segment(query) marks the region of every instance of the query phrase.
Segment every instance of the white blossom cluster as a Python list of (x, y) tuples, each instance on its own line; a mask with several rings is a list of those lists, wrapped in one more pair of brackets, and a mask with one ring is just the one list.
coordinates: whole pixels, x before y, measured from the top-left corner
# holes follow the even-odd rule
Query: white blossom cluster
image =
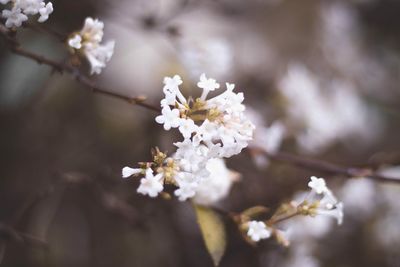
[(45, 3), (44, 0), (0, 0), (1, 4), (5, 5), (11, 3), (11, 9), (4, 9), (1, 14), (2, 18), (6, 19), (5, 26), (9, 28), (16, 27), (21, 27), (22, 23), (28, 20), (28, 15), (35, 15), (39, 14), (38, 22), (42, 23), (46, 21), (49, 17), (49, 16), (53, 11), (53, 6), (51, 2)]
[(257, 242), (263, 239), (266, 239), (270, 237), (272, 232), (270, 228), (266, 226), (266, 224), (265, 223), (261, 221), (257, 221), (253, 220), (253, 221), (248, 222), (248, 229), (247, 234), (251, 239), (252, 241)]
[[(278, 241), (286, 246), (290, 243), (289, 239), (308, 239), (302, 237), (311, 236), (316, 237), (324, 234), (329, 230), (330, 222), (326, 218), (330, 217), (336, 219), (339, 225), (341, 224), (343, 219), (343, 204), (339, 202), (328, 187), (327, 188), (325, 179), (312, 176), (308, 185), (311, 189), (311, 192), (304, 192), (289, 204), (293, 208), (279, 214), (286, 214), (287, 218), (295, 217), (297, 215), (305, 215), (303, 216), (299, 216), (293, 221), (287, 221), (282, 225), (288, 229), (284, 231), (274, 227), (274, 223), (252, 220), (246, 222), (246, 234), (252, 241), (257, 242), (263, 239), (267, 239), (273, 234), (277, 237)], [(317, 217), (309, 221), (310, 217), (303, 217), (306, 216)], [(325, 215), (323, 216), (317, 216), (318, 215)]]
[(105, 44), (101, 44), (103, 37), (104, 33), (103, 31), (104, 27), (104, 23), (96, 19), (88, 17), (85, 21), (82, 29), (78, 32), (73, 33), (68, 40), (68, 45), (72, 48), (77, 52), (84, 55), (90, 63), (91, 69), (91, 74), (101, 74), (102, 69), (106, 67), (106, 63), (110, 60), (114, 52), (115, 41), (109, 41)]
[[(287, 115), (290, 123), (301, 128), (299, 132), (296, 136), (297, 142), (301, 149), (309, 153), (317, 153), (337, 141), (343, 141), (348, 138), (357, 136), (356, 142), (371, 141), (377, 135), (378, 123), (375, 113), (371, 111), (367, 104), (361, 99), (352, 83), (345, 80), (333, 80), (329, 81), (321, 79), (302, 64), (290, 64), (286, 75), (280, 81), (279, 85), (280, 91), (287, 102)], [(324, 86), (329, 90), (321, 90)]]
[[(249, 143), (249, 147), (257, 150), (261, 150), (271, 155), (275, 154), (279, 150), (284, 139), (287, 131), (286, 127), (282, 121), (276, 120), (269, 126), (266, 126), (261, 115), (254, 110), (248, 109), (246, 111), (247, 115), (256, 126), (254, 133), (253, 140)], [(253, 153), (252, 157), (256, 165), (260, 168), (264, 168), (269, 165), (269, 161), (267, 157), (264, 153)]]
[(303, 203), (310, 203), (303, 206), (308, 209), (308, 214), (312, 216), (321, 215), (332, 217), (337, 220), (338, 224), (342, 224), (343, 218), (343, 203), (338, 201), (331, 191), (327, 186), (325, 181), (323, 178), (319, 178), (312, 176), (311, 181), (307, 184), (311, 188), (311, 192)]
[[(185, 140), (173, 144), (178, 148), (172, 158), (165, 158), (161, 166), (157, 166), (158, 173), (155, 177), (150, 169), (146, 169), (146, 176), (142, 180), (137, 192), (154, 197), (163, 190), (163, 183), (173, 183), (177, 188), (174, 193), (181, 201), (191, 198), (203, 204), (210, 204), (220, 199), (227, 194), (233, 177), (227, 169), (222, 159), (230, 157), (239, 153), (247, 146), (253, 135), (254, 125), (248, 120), (244, 114), (245, 107), (242, 102), (244, 98), (242, 93), (233, 93), (234, 85), (227, 83), (225, 92), (207, 100), (208, 93), (221, 87), (214, 79), (208, 79), (204, 73), (197, 84), (203, 91), (200, 97), (195, 99), (184, 97), (179, 88), (182, 83), (181, 79), (178, 75), (164, 78), (164, 90), (165, 98), (161, 100), (162, 114), (156, 117), (156, 122), (163, 124), (164, 129), (178, 128)], [(123, 177), (144, 172), (140, 169), (132, 169), (126, 166), (123, 170)]]

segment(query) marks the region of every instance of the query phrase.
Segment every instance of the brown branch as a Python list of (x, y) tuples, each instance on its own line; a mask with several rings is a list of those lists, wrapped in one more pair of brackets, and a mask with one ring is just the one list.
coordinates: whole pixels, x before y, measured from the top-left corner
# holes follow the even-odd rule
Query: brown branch
[(314, 171), (316, 171), (328, 174), (339, 175), (349, 178), (362, 177), (368, 178), (380, 182), (387, 182), (400, 183), (400, 177), (392, 177), (380, 174), (373, 170), (369, 168), (345, 167), (332, 163), (317, 159), (313, 159), (302, 156), (297, 155), (284, 152), (277, 152), (273, 154), (269, 154), (260, 148), (251, 148), (249, 153), (256, 154), (263, 154), (271, 160), (288, 164)]
[(26, 50), (22, 49), (15, 37), (15, 33), (13, 31), (9, 30), (2, 25), (0, 25), (0, 33), (4, 38), (11, 52), (15, 54), (19, 55), (37, 62), (39, 64), (43, 64), (49, 66), (53, 69), (61, 74), (68, 73), (72, 75), (76, 81), (84, 85), (95, 93), (104, 95), (126, 101), (126, 102), (140, 106), (153, 111), (160, 112), (160, 108), (145, 102), (145, 97), (129, 97), (112, 91), (105, 88), (103, 88), (98, 85), (88, 77), (79, 72), (79, 70), (69, 64), (57, 62), (53, 60)]
[(121, 198), (116, 194), (107, 190), (105, 190), (97, 180), (92, 178), (85, 174), (77, 172), (68, 172), (60, 175), (61, 181), (70, 184), (76, 184), (81, 186), (85, 186), (92, 191), (99, 200), (102, 206), (109, 212), (113, 214), (118, 216), (126, 221), (131, 225), (137, 227), (143, 227), (145, 226), (143, 221), (136, 209), (125, 200)]
[(47, 247), (47, 242), (40, 239), (29, 234), (18, 231), (13, 228), (2, 223), (0, 223), (0, 238), (18, 243), (25, 243), (34, 245), (38, 245), (43, 247)]
[(39, 32), (47, 34), (52, 37), (56, 39), (62, 43), (66, 42), (67, 38), (68, 40), (68, 35), (57, 31), (46, 26), (46, 25), (38, 23), (24, 22), (23, 25), (23, 27), (31, 29), (37, 32)]

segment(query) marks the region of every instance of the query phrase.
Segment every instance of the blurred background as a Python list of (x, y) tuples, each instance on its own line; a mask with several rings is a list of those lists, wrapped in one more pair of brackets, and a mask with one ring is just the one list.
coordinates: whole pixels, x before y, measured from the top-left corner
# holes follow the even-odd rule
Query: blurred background
[[(196, 85), (199, 75), (204, 72), (221, 83), (232, 82), (245, 94), (245, 104), (258, 129), (267, 129), (274, 121), (283, 124), (286, 132), (280, 150), (350, 166), (367, 166), (400, 178), (400, 70), (400, 2), (395, 0), (302, 0), (205, 0), (201, 1), (187, 0), (84, 0), (80, 1), (52, 0), (55, 10), (45, 25), (67, 34), (80, 29), (87, 15), (105, 21), (105, 40), (116, 39), (116, 49), (113, 57), (101, 75), (92, 78), (100, 85), (127, 96), (147, 96), (148, 102), (157, 105), (162, 98), (162, 80), (164, 76), (178, 74), (182, 77), (184, 95), (200, 95)], [(0, 239), (1, 266), (212, 266), (212, 262), (206, 251), (191, 205), (174, 200), (152, 199), (136, 194), (138, 179), (121, 180), (121, 168), (151, 159), (150, 149), (158, 145), (162, 150), (173, 151), (172, 141), (180, 141), (175, 131), (166, 132), (154, 120), (155, 112), (117, 100), (94, 94), (68, 76), (55, 73), (49, 68), (10, 53), (2, 39), (0, 46), (0, 223), (48, 242), (48, 247), (36, 242), (13, 242), (14, 238), (5, 236)], [(326, 176), (328, 185), (344, 203), (345, 213), (343, 225), (339, 226), (329, 219), (294, 219), (288, 223), (293, 232), (291, 247), (284, 248), (271, 239), (262, 242), (256, 247), (249, 246), (228, 221), (228, 248), (220, 266), (300, 266), (304, 267), (333, 266), (400, 266), (400, 184), (379, 184), (363, 178), (350, 179)], [(306, 189), (309, 176), (320, 174), (261, 159), (250, 160), (250, 155), (245, 152), (226, 161), (228, 167), (241, 174), (241, 179), (233, 185), (229, 196), (216, 205), (226, 210), (239, 212), (253, 205), (263, 205), (274, 208)], [(18, 37), (24, 48), (61, 62), (68, 59), (68, 51), (64, 45), (50, 36), (27, 29), (19, 29)], [(88, 72), (85, 64), (81, 71)]]

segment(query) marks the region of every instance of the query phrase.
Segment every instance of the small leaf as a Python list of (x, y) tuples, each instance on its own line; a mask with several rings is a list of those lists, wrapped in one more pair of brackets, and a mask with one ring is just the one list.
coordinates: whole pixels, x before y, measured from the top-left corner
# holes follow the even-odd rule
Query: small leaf
[(194, 204), (196, 214), (198, 223), (200, 227), (206, 247), (213, 260), (214, 265), (218, 266), (220, 261), (223, 256), (225, 252), (226, 246), (226, 235), (225, 226), (223, 222), (218, 213), (207, 207), (201, 206)]

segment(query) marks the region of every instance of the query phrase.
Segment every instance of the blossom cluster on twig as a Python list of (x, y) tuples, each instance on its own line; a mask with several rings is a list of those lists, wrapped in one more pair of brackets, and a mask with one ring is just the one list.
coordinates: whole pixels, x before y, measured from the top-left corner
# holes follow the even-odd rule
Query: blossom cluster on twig
[(97, 19), (94, 19), (89, 17), (85, 19), (83, 28), (80, 31), (72, 33), (68, 40), (68, 44), (72, 51), (87, 58), (90, 64), (91, 68), (91, 74), (100, 74), (103, 68), (105, 68), (106, 64), (111, 58), (114, 52), (115, 41), (109, 41), (104, 44), (101, 44), (104, 34), (103, 30), (105, 24)]
[[(225, 91), (214, 97), (207, 99), (209, 93), (221, 87), (213, 78), (208, 78), (203, 73), (197, 86), (203, 90), (201, 96), (196, 98), (185, 98), (179, 88), (182, 83), (181, 78), (177, 75), (165, 78), (163, 91), (166, 97), (161, 100), (162, 114), (156, 117), (156, 122), (162, 124), (165, 130), (177, 127), (184, 140), (173, 144), (177, 147), (176, 153), (170, 157), (157, 150), (153, 155), (154, 159), (152, 163), (145, 163), (139, 168), (125, 167), (122, 172), (123, 177), (128, 177), (132, 175), (144, 175), (137, 191), (142, 194), (156, 197), (164, 188), (164, 184), (174, 184), (177, 188), (174, 193), (181, 201), (195, 197), (204, 185), (213, 184), (212, 174), (210, 168), (218, 172), (228, 173), (222, 159), (230, 157), (241, 152), (252, 138), (254, 126), (247, 118), (244, 113), (245, 107), (242, 103), (244, 99), (243, 93), (234, 93), (234, 84), (227, 83)], [(212, 190), (208, 192), (211, 198), (205, 197), (200, 202), (206, 203), (211, 202), (207, 199), (219, 200), (226, 190), (214, 190), (215, 194), (211, 194)], [(215, 183), (219, 186), (224, 185), (226, 189), (230, 183)], [(230, 175), (225, 175), (229, 181)]]

